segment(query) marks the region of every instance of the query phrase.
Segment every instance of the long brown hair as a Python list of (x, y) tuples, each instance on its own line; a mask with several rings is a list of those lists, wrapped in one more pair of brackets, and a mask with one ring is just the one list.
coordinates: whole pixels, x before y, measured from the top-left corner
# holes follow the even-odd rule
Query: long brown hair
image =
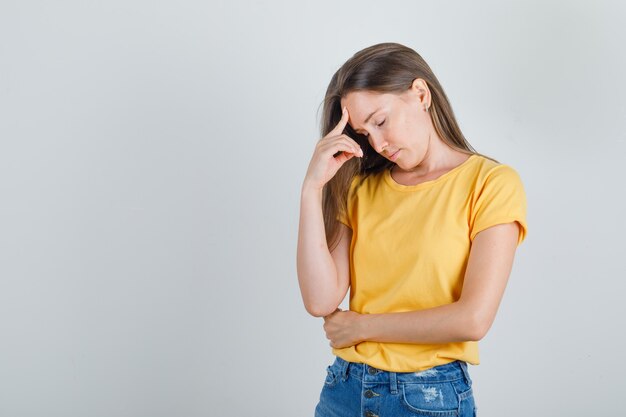
[[(426, 82), (431, 94), (430, 116), (437, 134), (452, 148), (471, 154), (477, 154), (490, 158), (475, 151), (461, 132), (445, 92), (429, 66), (417, 52), (410, 48), (397, 43), (380, 43), (360, 50), (344, 63), (334, 74), (328, 86), (323, 103), (323, 113), (321, 121), (321, 137), (325, 137), (337, 124), (341, 118), (342, 112), (340, 100), (350, 92), (364, 90), (382, 93), (394, 93), (399, 94), (409, 89), (416, 78), (421, 78)], [(360, 145), (364, 154), (363, 158), (354, 157), (344, 163), (332, 179), (323, 187), (323, 211), (327, 243), (330, 249), (338, 240), (339, 223), (337, 219), (339, 212), (347, 210), (347, 194), (354, 177), (361, 174), (361, 181), (370, 175), (392, 167), (394, 163), (380, 155), (370, 146), (366, 136), (356, 133), (348, 123), (344, 132)]]

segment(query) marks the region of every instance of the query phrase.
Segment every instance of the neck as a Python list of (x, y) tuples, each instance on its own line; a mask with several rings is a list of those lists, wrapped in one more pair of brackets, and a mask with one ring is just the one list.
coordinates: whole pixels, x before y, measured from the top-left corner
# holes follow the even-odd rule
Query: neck
[(429, 175), (438, 173), (442, 171), (446, 171), (454, 167), (459, 165), (467, 159), (472, 154), (468, 151), (465, 152), (453, 149), (444, 144), (443, 147), (429, 147), (418, 165), (405, 169), (396, 164), (392, 168), (392, 173), (404, 174), (408, 174), (412, 177), (420, 178), (421, 177), (428, 177)]

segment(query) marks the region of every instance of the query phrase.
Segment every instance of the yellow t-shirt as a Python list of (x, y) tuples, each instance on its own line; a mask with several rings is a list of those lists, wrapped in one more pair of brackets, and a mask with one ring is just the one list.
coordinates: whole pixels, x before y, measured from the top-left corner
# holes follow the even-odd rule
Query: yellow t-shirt
[[(514, 169), (474, 153), (464, 162), (436, 179), (411, 186), (400, 185), (392, 178), (389, 169), (369, 176), (359, 185), (362, 176), (355, 177), (348, 192), (348, 212), (339, 214), (338, 219), (353, 230), (350, 252), (350, 310), (363, 314), (415, 311), (452, 303), (460, 298), (465, 271), (472, 241), (477, 233), (493, 225), (517, 221), (521, 225), (518, 246), (526, 237), (526, 196), (520, 177)], [(350, 347), (332, 349), (333, 354), (347, 361), (364, 363), (382, 370), (398, 372), (415, 372), (454, 361), (458, 359), (475, 365), (479, 364), (478, 342), (474, 341), (432, 344), (397, 343), (366, 341)]]

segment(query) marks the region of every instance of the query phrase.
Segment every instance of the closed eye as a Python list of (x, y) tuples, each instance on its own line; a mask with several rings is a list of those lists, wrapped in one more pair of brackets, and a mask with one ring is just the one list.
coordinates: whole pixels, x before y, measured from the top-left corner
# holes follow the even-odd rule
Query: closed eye
[[(383, 120), (383, 121), (376, 125), (379, 127), (380, 127), (385, 123), (386, 119)], [(368, 135), (365, 131), (364, 133), (360, 133), (362, 135), (367, 137)], [(358, 133), (360, 132), (356, 132)]]

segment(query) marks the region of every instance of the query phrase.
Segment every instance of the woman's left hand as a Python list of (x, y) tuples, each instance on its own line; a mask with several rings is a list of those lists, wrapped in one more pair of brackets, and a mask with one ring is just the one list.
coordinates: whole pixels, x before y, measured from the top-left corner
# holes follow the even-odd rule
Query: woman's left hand
[(364, 323), (364, 315), (349, 310), (345, 311), (338, 308), (332, 313), (324, 317), (324, 329), (326, 333), (326, 337), (330, 340), (330, 346), (334, 348), (343, 348), (353, 346), (363, 341), (362, 332)]

